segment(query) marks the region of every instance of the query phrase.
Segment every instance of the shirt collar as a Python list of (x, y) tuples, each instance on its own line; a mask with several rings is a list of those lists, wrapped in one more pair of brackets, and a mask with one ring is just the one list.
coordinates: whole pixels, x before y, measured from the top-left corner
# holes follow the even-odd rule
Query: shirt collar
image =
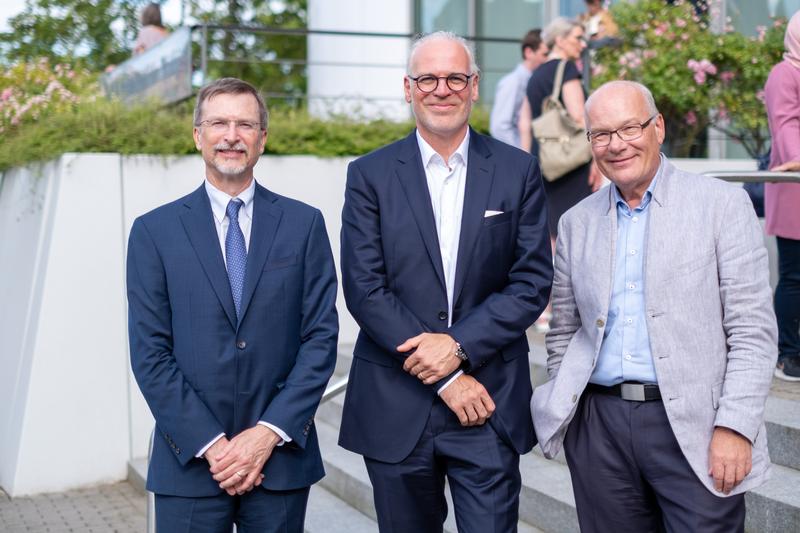
[[(655, 175), (648, 187), (643, 197), (641, 203), (632, 211), (644, 211), (648, 206), (653, 196), (653, 192), (657, 182), (662, 172), (664, 164), (663, 156), (660, 156), (660, 161), (659, 166)], [(631, 211), (626, 201), (622, 197), (616, 185), (612, 187), (614, 202), (617, 207), (621, 208), (627, 212)]]
[[(217, 188), (206, 179), (205, 182), (205, 188), (209, 198), (213, 215), (221, 223), (226, 215), (227, 205), (233, 197), (222, 191)], [(242, 200), (244, 204), (240, 209), (240, 212), (244, 212), (247, 217), (252, 218), (252, 212), (253, 200), (255, 192), (255, 179), (253, 179), (248, 187), (235, 197)]]
[[(422, 159), (423, 167), (427, 169), (428, 166), (434, 157), (439, 157), (440, 160), (444, 161), (444, 159), (426, 142), (417, 129), (416, 134), (418, 145)], [(470, 129), (468, 128), (464, 138), (454, 153), (451, 157), (451, 163), (456, 158), (461, 160), (465, 166), (467, 165), (470, 134)]]

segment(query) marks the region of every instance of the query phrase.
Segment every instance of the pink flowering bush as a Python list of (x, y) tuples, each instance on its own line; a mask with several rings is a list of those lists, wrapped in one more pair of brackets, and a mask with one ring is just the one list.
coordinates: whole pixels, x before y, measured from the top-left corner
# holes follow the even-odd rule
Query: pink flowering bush
[(766, 151), (769, 143), (765, 109), (758, 96), (771, 69), (782, 58), (785, 21), (778, 18), (770, 28), (759, 28), (756, 36), (747, 37), (727, 27), (720, 32), (712, 31), (705, 17), (698, 17), (689, 2), (678, 0), (672, 6), (661, 0), (640, 0), (632, 3), (620, 2), (613, 6), (612, 13), (620, 28), (621, 47), (600, 49), (593, 60), (600, 67), (592, 69), (594, 87), (613, 79), (627, 79), (641, 82), (650, 88), (667, 124), (667, 152), (675, 156), (703, 156), (703, 146), (699, 139), (709, 127), (714, 127), (740, 142), (753, 157)]
[(94, 100), (99, 93), (96, 76), (84, 70), (60, 64), (53, 66), (44, 58), (32, 63), (19, 63), (6, 69), (0, 70), (0, 135), (25, 123), (36, 121), (49, 114), (67, 110), (79, 102)]

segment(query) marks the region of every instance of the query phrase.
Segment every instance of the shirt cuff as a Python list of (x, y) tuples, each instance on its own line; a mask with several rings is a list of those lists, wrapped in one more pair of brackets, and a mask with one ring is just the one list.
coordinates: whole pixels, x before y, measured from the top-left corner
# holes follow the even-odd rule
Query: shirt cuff
[(459, 370), (445, 383), (437, 390), (437, 395), (441, 395), (442, 392), (459, 377), (464, 374), (464, 370)]
[(276, 433), (283, 440), (276, 446), (281, 446), (288, 442), (291, 442), (292, 440), (285, 432), (276, 426), (267, 422), (259, 421), (258, 424), (267, 427)]
[(213, 439), (205, 446), (194, 456), (197, 458), (201, 458), (210, 447), (214, 444), (221, 438), (225, 436), (225, 433), (221, 433)]

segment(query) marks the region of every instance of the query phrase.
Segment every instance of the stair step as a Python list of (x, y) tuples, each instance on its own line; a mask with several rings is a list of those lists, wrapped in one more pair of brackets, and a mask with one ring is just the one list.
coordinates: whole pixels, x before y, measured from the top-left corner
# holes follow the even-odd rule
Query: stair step
[(127, 481), (137, 490), (142, 493), (146, 493), (145, 485), (146, 485), (147, 472), (148, 466), (146, 457), (142, 457), (129, 460), (127, 474)]
[(317, 484), (311, 487), (305, 522), (305, 533), (374, 533), (378, 531), (377, 523), (329, 491)]

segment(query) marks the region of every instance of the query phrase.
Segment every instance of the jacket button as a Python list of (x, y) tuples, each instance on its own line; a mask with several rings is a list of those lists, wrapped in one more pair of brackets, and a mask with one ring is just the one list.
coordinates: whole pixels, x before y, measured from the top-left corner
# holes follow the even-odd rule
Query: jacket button
[(242, 340), (239, 340), (236, 345), (238, 349), (243, 350), (245, 349), (247, 345), (246, 341)]
[(601, 318), (596, 320), (596, 326), (599, 328), (601, 328), (605, 326), (605, 323), (603, 319)]
[(572, 402), (574, 403), (576, 402), (578, 397), (577, 396), (576, 394), (573, 394), (572, 398)]
[(438, 314), (438, 319), (443, 321), (448, 319), (448, 313), (444, 311), (440, 311)]

